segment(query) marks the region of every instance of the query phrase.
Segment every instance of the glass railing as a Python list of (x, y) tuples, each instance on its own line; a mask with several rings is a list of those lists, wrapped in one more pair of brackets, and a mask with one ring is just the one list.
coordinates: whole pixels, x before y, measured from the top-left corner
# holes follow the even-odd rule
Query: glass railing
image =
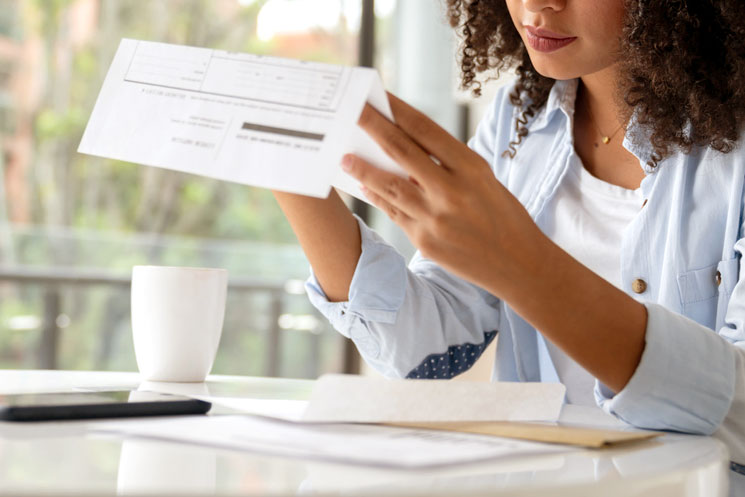
[(0, 368), (136, 370), (131, 340), (129, 290), (132, 264), (181, 265), (228, 268), (230, 275), (225, 324), (214, 373), (274, 376), (315, 377), (324, 372), (340, 370), (342, 338), (330, 329), (326, 321), (309, 305), (302, 282), (307, 275), (307, 263), (298, 246), (127, 234), (48, 228), (17, 227), (0, 231)]

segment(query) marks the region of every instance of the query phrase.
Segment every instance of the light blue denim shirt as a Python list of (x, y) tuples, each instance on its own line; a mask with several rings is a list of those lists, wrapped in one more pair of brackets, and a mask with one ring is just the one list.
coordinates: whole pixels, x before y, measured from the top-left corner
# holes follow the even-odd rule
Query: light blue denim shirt
[[(745, 242), (743, 235), (745, 153), (741, 147), (726, 155), (705, 147), (671, 155), (653, 169), (647, 166), (652, 153), (645, 130), (632, 121), (623, 146), (638, 158), (646, 174), (640, 187), (646, 202), (623, 234), (620, 264), (623, 290), (645, 304), (648, 314), (645, 349), (638, 368), (625, 388), (616, 394), (596, 382), (595, 397), (602, 409), (637, 427), (716, 435), (727, 443), (734, 462), (745, 464), (745, 286), (740, 265)], [(353, 278), (347, 302), (329, 303), (312, 274), (306, 286), (312, 302), (342, 334), (352, 339), (367, 362), (388, 377), (450, 378), (469, 368), (498, 333), (494, 378), (501, 381), (557, 381), (557, 376), (541, 335), (506, 304), (481, 289), (458, 278), (417, 253), (408, 266), (400, 254), (361, 222), (362, 253)], [(545, 217), (545, 209), (572, 162), (580, 160), (573, 145), (573, 119), (577, 80), (556, 82), (543, 109), (528, 123), (528, 133), (513, 160), (502, 155), (515, 135), (516, 108), (509, 101), (510, 86), (501, 89), (468, 145), (488, 161), (496, 177), (520, 200), (540, 228)], [(636, 279), (646, 283), (642, 293), (633, 292)]]

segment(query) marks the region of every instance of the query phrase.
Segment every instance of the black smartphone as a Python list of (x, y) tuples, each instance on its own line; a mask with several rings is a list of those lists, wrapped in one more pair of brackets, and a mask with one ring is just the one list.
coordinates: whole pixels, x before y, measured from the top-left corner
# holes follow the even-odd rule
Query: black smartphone
[(17, 394), (0, 395), (0, 421), (29, 421), (62, 420), (119, 417), (191, 414), (205, 414), (211, 407), (211, 403), (183, 396), (151, 392), (127, 390), (107, 391)]

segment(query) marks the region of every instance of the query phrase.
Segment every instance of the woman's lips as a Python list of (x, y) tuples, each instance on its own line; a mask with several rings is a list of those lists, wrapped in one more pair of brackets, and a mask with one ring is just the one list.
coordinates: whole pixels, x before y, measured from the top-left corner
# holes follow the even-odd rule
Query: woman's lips
[(577, 39), (577, 37), (569, 37), (558, 34), (542, 28), (538, 28), (531, 26), (525, 26), (527, 42), (535, 50), (546, 53), (555, 51), (568, 45)]

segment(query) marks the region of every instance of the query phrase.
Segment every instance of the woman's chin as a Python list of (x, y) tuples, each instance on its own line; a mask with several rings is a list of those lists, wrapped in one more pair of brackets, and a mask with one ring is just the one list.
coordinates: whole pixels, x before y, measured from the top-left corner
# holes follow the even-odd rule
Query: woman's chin
[(542, 76), (556, 80), (565, 80), (574, 79), (580, 77), (583, 73), (575, 68), (568, 67), (564, 65), (556, 64), (537, 64), (533, 62), (536, 71)]

